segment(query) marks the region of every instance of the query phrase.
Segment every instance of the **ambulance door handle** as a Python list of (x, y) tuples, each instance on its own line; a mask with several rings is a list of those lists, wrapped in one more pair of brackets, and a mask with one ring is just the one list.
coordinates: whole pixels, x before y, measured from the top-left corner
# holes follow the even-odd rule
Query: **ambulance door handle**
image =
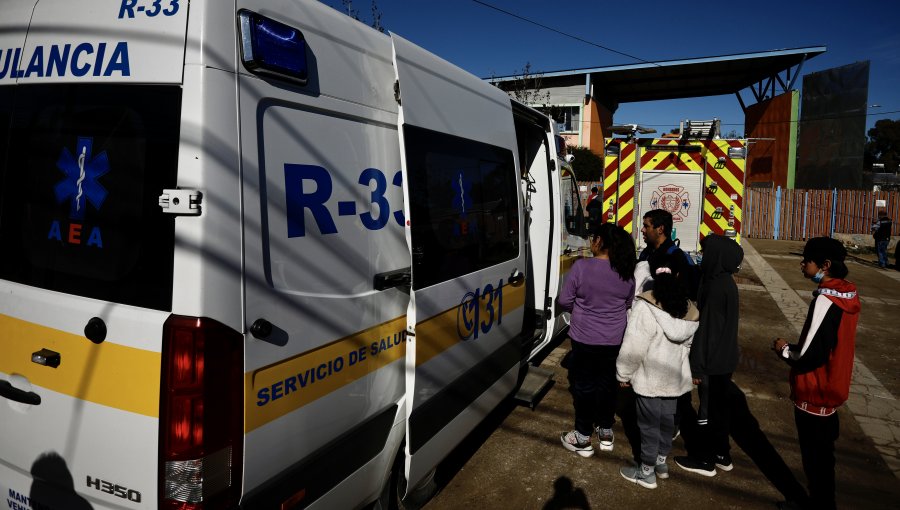
[(374, 280), (373, 285), (375, 290), (382, 291), (394, 288), (408, 288), (411, 283), (411, 268), (409, 267), (399, 269), (381, 273), (374, 275)]
[(524, 282), (525, 278), (524, 274), (516, 268), (508, 278), (508, 283), (513, 286), (519, 286)]
[(25, 404), (36, 405), (40, 405), (41, 401), (41, 397), (35, 393), (22, 390), (14, 387), (7, 381), (0, 381), (0, 396), (4, 397), (11, 400)]

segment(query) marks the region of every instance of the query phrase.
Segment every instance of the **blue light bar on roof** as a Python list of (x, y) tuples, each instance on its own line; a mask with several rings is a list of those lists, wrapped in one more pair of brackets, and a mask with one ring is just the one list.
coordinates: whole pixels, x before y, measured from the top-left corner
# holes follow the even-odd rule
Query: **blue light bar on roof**
[(245, 67), (253, 73), (272, 76), (292, 81), (303, 85), (307, 84), (308, 74), (305, 38), (301, 32), (297, 29), (249, 11), (243, 10), (238, 13), (242, 40), (242, 60)]

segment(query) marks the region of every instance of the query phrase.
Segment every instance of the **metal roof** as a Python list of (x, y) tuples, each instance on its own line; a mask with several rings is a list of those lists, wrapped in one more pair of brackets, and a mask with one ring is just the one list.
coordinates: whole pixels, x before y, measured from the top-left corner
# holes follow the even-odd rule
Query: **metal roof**
[[(825, 45), (808, 47), (709, 57), (662, 61), (541, 73), (534, 73), (541, 78), (541, 88), (559, 87), (585, 84), (588, 75), (593, 86), (594, 96), (602, 101), (619, 103), (710, 96), (734, 93), (773, 77), (826, 51)], [(488, 79), (503, 89), (505, 82), (513, 82), (521, 76), (507, 76)], [(793, 75), (799, 74), (798, 68)]]

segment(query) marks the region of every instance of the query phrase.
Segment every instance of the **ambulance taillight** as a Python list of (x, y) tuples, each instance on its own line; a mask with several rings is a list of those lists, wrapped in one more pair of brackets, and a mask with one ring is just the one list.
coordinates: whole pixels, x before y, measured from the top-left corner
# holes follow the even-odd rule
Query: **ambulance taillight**
[(243, 350), (243, 335), (226, 326), (208, 318), (173, 316), (164, 323), (160, 411), (160, 508), (172, 510), (205, 510), (236, 507), (240, 493), (243, 428), (242, 410)]

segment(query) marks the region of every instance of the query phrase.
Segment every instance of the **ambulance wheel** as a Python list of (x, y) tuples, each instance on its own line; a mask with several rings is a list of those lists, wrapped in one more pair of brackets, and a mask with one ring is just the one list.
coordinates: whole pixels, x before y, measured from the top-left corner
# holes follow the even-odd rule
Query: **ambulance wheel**
[(407, 482), (404, 475), (403, 455), (401, 451), (395, 461), (389, 478), (378, 499), (373, 506), (373, 510), (418, 510), (424, 506), (436, 492), (435, 470), (431, 471), (420, 485), (404, 499), (403, 495), (406, 491)]
[(396, 465), (392, 468), (391, 473), (378, 498), (370, 508), (373, 510), (396, 510), (401, 508), (399, 495), (402, 494), (397, 482), (398, 472)]

